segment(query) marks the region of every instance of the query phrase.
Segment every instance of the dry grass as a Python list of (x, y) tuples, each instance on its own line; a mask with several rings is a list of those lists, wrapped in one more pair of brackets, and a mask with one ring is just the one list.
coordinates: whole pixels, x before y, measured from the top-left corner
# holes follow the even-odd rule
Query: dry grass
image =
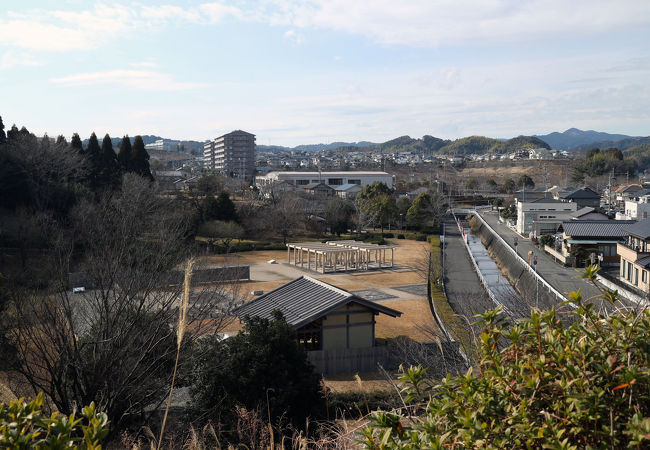
[[(325, 386), (335, 392), (358, 392), (387, 391), (394, 390), (393, 386), (398, 380), (396, 376), (393, 376), (392, 382), (386, 379), (384, 375), (378, 372), (363, 372), (356, 374), (328, 375), (323, 377)], [(363, 383), (359, 383), (356, 378), (358, 374)]]
[(8, 404), (11, 401), (16, 399), (16, 397), (12, 391), (2, 382), (0, 382), (0, 403)]
[(407, 336), (415, 341), (424, 342), (431, 342), (433, 334), (437, 335), (439, 331), (433, 319), (427, 298), (415, 300), (387, 300), (380, 302), (385, 306), (395, 309), (403, 313), (400, 318), (394, 318), (381, 314), (376, 317), (376, 325), (375, 332), (377, 338), (394, 338), (400, 336)]

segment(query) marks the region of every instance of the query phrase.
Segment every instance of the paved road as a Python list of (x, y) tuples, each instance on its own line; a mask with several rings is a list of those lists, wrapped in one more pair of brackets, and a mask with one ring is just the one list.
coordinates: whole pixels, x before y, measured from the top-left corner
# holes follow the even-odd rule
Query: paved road
[(476, 274), (468, 254), (461, 240), (460, 234), (453, 218), (445, 219), (445, 284), (448, 302), (456, 314), (462, 315), (473, 322), (475, 314), (481, 313), (496, 306), (487, 295)]
[[(532, 250), (538, 257), (537, 271), (557, 290), (564, 293), (581, 289), (583, 299), (601, 294), (592, 284), (583, 279), (577, 277), (579, 274), (577, 269), (565, 267), (553, 260), (553, 258), (541, 249), (534, 245), (527, 239), (521, 236), (503, 224), (498, 222), (498, 217), (496, 212), (489, 211), (480, 213), (482, 218), (513, 248), (514, 238), (518, 235), (518, 243), (517, 250), (526, 260), (528, 251)], [(596, 302), (600, 306), (601, 302)]]

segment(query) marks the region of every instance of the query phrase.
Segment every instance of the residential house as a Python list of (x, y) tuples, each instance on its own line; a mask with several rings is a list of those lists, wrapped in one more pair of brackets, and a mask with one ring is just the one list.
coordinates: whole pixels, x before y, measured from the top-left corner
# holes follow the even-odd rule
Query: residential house
[(348, 184), (350, 183), (335, 187), (335, 192), (337, 196), (343, 199), (354, 200), (360, 191), (362, 189), (360, 185), (356, 184)]
[(617, 219), (619, 215), (620, 216), (625, 219), (630, 220), (642, 220), (650, 217), (650, 195), (645, 195), (633, 198), (624, 202), (625, 206), (623, 213), (617, 213)]
[(640, 184), (626, 183), (611, 189), (611, 195), (613, 196), (613, 200), (617, 202), (622, 205), (626, 200), (629, 200), (635, 197), (637, 192), (643, 189)]
[(600, 203), (601, 197), (599, 193), (592, 189), (588, 187), (584, 187), (576, 190), (563, 196), (562, 199), (569, 201), (575, 202), (578, 206), (578, 208), (591, 207), (597, 208), (600, 207)]
[(539, 187), (532, 189), (523, 189), (519, 190), (514, 193), (514, 197), (517, 202), (523, 202), (546, 198), (552, 198), (552, 195), (543, 187)]
[(572, 258), (576, 267), (583, 267), (599, 261), (603, 266), (618, 265), (620, 261), (617, 251), (617, 244), (624, 241), (627, 235), (624, 229), (636, 222), (632, 221), (602, 220), (572, 220), (562, 222), (562, 238), (561, 253), (566, 258)]
[(627, 235), (625, 241), (617, 245), (617, 252), (620, 257), (620, 280), (624, 283), (640, 290), (645, 293), (650, 293), (650, 285), (648, 275), (650, 268), (650, 218), (641, 221), (629, 226), (624, 229)]
[(570, 214), (572, 220), (607, 220), (610, 218), (606, 214), (599, 212), (596, 208), (592, 207), (583, 207), (574, 212)]
[(324, 183), (311, 183), (300, 187), (304, 193), (317, 197), (322, 198), (335, 196), (336, 192), (333, 188), (328, 185)]
[(297, 334), (297, 339), (306, 349), (317, 371), (324, 373), (341, 373), (375, 369), (378, 362), (387, 355), (384, 348), (377, 348), (375, 338), (375, 316), (383, 314), (396, 318), (400, 316), (401, 312), (362, 298), (345, 290), (308, 276), (301, 276), (257, 298), (235, 310), (237, 317), (254, 316), (270, 319), (274, 310), (280, 311)]

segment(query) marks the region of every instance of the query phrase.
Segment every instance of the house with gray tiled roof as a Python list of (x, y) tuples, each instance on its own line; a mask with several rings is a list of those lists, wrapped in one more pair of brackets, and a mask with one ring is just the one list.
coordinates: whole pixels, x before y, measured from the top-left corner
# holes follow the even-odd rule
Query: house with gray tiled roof
[[(298, 340), (310, 352), (310, 360), (316, 365), (316, 369), (324, 373), (332, 373), (344, 371), (345, 366), (355, 368), (351, 372), (376, 369), (377, 360), (384, 352), (375, 352), (375, 316), (383, 314), (396, 318), (400, 316), (401, 312), (361, 297), (345, 290), (308, 276), (301, 276), (235, 309), (236, 317), (254, 316), (271, 319), (275, 310), (280, 311), (296, 332)], [(330, 359), (327, 352), (337, 352), (339, 358), (348, 359), (344, 366), (327, 366)]]
[(648, 272), (650, 271), (650, 218), (649, 218), (628, 226), (624, 230), (626, 234), (625, 240), (617, 245), (617, 251), (620, 256), (620, 280), (624, 283), (645, 293), (650, 293), (650, 284)]
[(601, 195), (594, 190), (588, 187), (584, 187), (576, 190), (564, 195), (562, 198), (567, 201), (572, 201), (577, 203), (579, 209), (585, 207), (591, 207), (598, 208), (600, 205)]
[(636, 222), (632, 221), (602, 220), (572, 220), (562, 222), (563, 233), (561, 251), (562, 255), (575, 261), (575, 266), (582, 267), (598, 261), (604, 266), (618, 265), (620, 261), (617, 251), (617, 243), (625, 241), (627, 234), (625, 229)]

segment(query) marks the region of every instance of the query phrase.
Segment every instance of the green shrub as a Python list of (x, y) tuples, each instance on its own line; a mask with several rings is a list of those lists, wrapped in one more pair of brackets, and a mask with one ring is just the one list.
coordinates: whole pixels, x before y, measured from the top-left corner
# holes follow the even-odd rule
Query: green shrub
[(543, 234), (540, 238), (539, 240), (541, 245), (548, 246), (552, 246), (554, 243), (554, 239), (552, 235), (550, 234)]
[(80, 417), (76, 417), (74, 413), (68, 416), (62, 415), (58, 413), (48, 414), (43, 411), (43, 396), (41, 392), (36, 398), (28, 402), (23, 398), (10, 402), (9, 405), (0, 404), (0, 447), (20, 449), (35, 448), (61, 449), (65, 448), (82, 449), (101, 449), (100, 441), (108, 435), (108, 422), (106, 414), (96, 411), (93, 403), (82, 409)]
[[(584, 302), (579, 291), (569, 294), (578, 319), (570, 325), (563, 325), (555, 311), (532, 311), (531, 316), (507, 327), (499, 309), (482, 313), (480, 322), (484, 328), (480, 340), (478, 368), (469, 370), (465, 376), (445, 379), (435, 387), (425, 376), (426, 368), (414, 367), (402, 372), (404, 400), (411, 405), (392, 413), (378, 412), (373, 415), (370, 426), (364, 430), (364, 443), (367, 448), (589, 448), (650, 448), (650, 312), (631, 310), (603, 316), (598, 314), (593, 304)], [(614, 304), (618, 293), (603, 289), (602, 296)], [(582, 276), (593, 281), (597, 268), (590, 266)], [(502, 344), (504, 338), (510, 342), (506, 345)]]
[(356, 239), (363, 241), (363, 242), (372, 243), (376, 244), (381, 245), (385, 244), (385, 240), (383, 236), (370, 233), (365, 233), (367, 234), (363, 234), (359, 237)]
[(394, 234), (391, 232), (387, 232), (389, 233), (385, 233), (384, 236), (386, 238), (394, 238)]
[(427, 235), (423, 233), (417, 233), (415, 237), (415, 240), (418, 241), (426, 241), (427, 239)]
[(397, 237), (397, 239), (405, 239), (405, 235), (403, 234), (398, 234)]

